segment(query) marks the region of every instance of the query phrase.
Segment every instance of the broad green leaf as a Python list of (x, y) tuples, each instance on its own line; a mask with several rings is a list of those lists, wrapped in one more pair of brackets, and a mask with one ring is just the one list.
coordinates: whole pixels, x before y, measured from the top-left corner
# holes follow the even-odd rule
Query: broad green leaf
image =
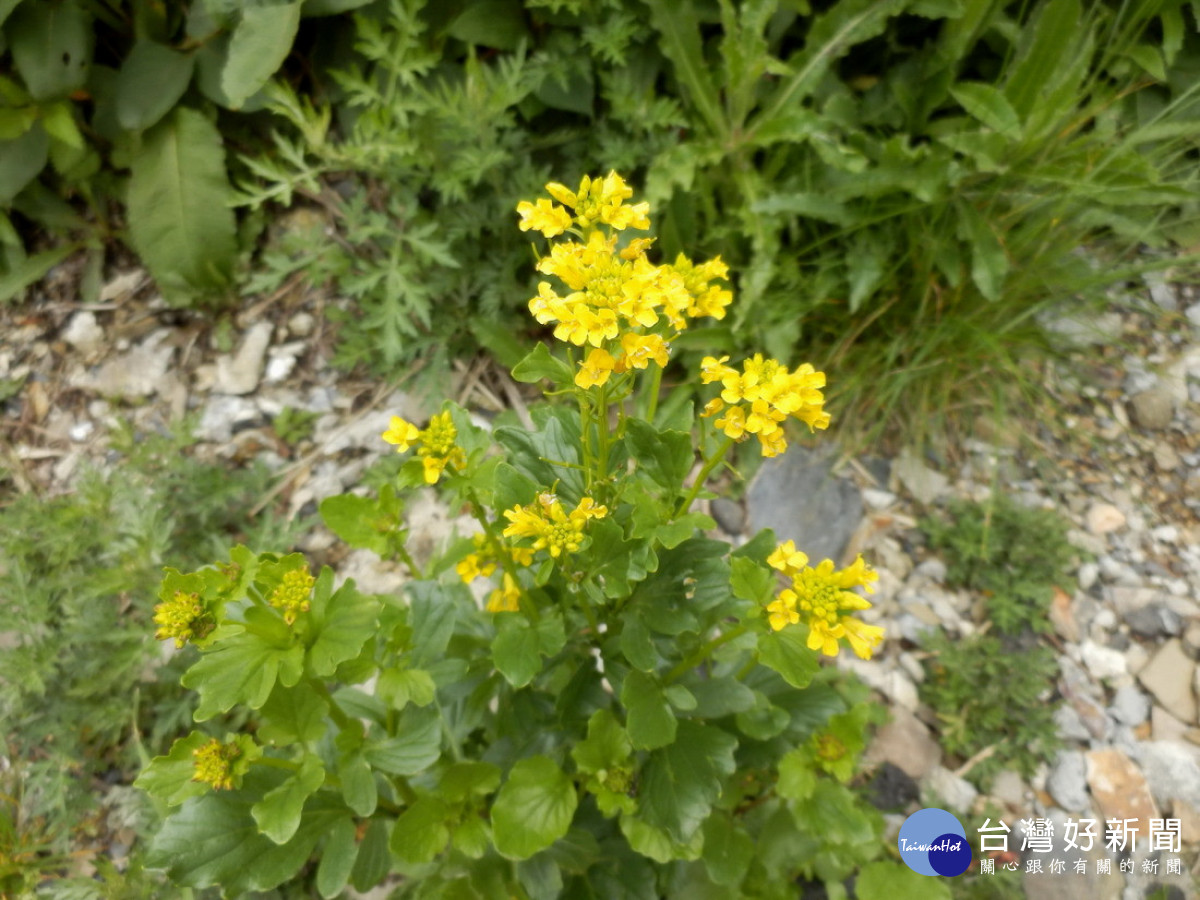
[(393, 709), (401, 710), (410, 702), (417, 706), (425, 706), (433, 701), (437, 687), (428, 671), (420, 669), (407, 669), (389, 668), (380, 673), (377, 683), (377, 695)]
[(1081, 30), (1080, 22), (1082, 14), (1079, 0), (1051, 0), (1038, 6), (1036, 14), (1022, 29), (1020, 47), (1016, 57), (1008, 71), (1004, 93), (1021, 121), (1025, 122), (1039, 103), (1044, 93), (1057, 80), (1058, 67), (1070, 65), (1074, 54), (1065, 51), (1064, 43), (1073, 40)]
[(11, 141), (26, 133), (38, 120), (38, 110), (34, 107), (29, 106), (20, 108), (0, 108), (0, 142)]
[(48, 159), (49, 138), (41, 123), (35, 123), (30, 129), (14, 139), (0, 143), (0, 205), (7, 206), (44, 168)]
[(476, 796), (484, 796), (494, 791), (500, 784), (501, 773), (499, 768), (491, 763), (479, 761), (464, 761), (455, 763), (444, 772), (440, 781), (440, 794), (447, 800), (454, 803), (462, 803)]
[(255, 766), (246, 777), (242, 791), (215, 791), (189, 800), (173, 815), (168, 817), (151, 844), (147, 866), (166, 869), (173, 882), (195, 888), (219, 885), (227, 893), (270, 890), (295, 875), (308, 859), (318, 841), (340, 821), (350, 819), (350, 812), (331, 793), (319, 792), (306, 802), (298, 830), (288, 842), (278, 846), (260, 833), (250, 811), (256, 800), (284, 781), (286, 776), (281, 770)]
[(628, 596), (631, 582), (641, 581), (655, 566), (655, 555), (649, 541), (643, 540), (626, 541), (619, 525), (609, 517), (589, 522), (589, 535), (592, 541), (588, 554), (595, 561), (588, 576), (601, 587), (606, 597), (615, 598)]
[(738, 729), (749, 738), (761, 741), (767, 741), (783, 732), (790, 723), (790, 717), (786, 710), (771, 703), (765, 695), (759, 692), (755, 692), (756, 704), (750, 709), (737, 713), (736, 722)]
[[(72, 105), (66, 101), (61, 101), (44, 107), (41, 122), (49, 137), (63, 145), (77, 151), (85, 151), (84, 140), (76, 122)], [(56, 168), (63, 172), (63, 168), (56, 163)], [(51, 144), (52, 162), (54, 147)]]
[(469, 814), (466, 820), (455, 829), (451, 839), (455, 849), (472, 859), (478, 859), (484, 856), (493, 844), (490, 826), (481, 816)]
[(793, 687), (802, 689), (807, 687), (819, 669), (818, 652), (807, 648), (805, 631), (796, 627), (789, 627), (781, 631), (760, 635), (758, 639), (758, 653), (760, 662), (778, 673)]
[(358, 855), (351, 873), (351, 883), (357, 891), (364, 892), (380, 883), (390, 871), (394, 861), (389, 849), (390, 821), (376, 818), (371, 820), (366, 832), (359, 846)]
[(360, 817), (370, 816), (375, 810), (378, 802), (378, 790), (373, 771), (360, 753), (354, 753), (342, 759), (338, 770), (343, 796), (348, 806)]
[(577, 743), (570, 753), (580, 771), (589, 774), (611, 769), (628, 761), (632, 753), (633, 747), (629, 737), (610, 710), (602, 709), (595, 712), (588, 721), (587, 739)]
[(301, 813), (306, 800), (321, 786), (325, 778), (325, 771), (318, 756), (306, 755), (301, 763), (299, 770), (292, 774), (281, 784), (267, 792), (262, 799), (251, 807), (251, 813), (261, 832), (276, 844), (284, 844), (293, 838), (300, 825)]
[(244, 632), (221, 642), (205, 653), (182, 677), (183, 686), (200, 692), (200, 700), (195, 713), (195, 721), (205, 721), (240, 704), (256, 709), (261, 708), (269, 697), (282, 667), (296, 669), (302, 664), (303, 648), (298, 644), (288, 647), (280, 647), (268, 641), (259, 634)]
[(23, 0), (0, 0), (0, 25), (3, 25), (17, 5)]
[(631, 418), (626, 423), (627, 437), (632, 454), (639, 466), (658, 484), (671, 492), (678, 492), (695, 458), (691, 435), (681, 432), (666, 430), (660, 431), (642, 420)]
[(720, 794), (722, 779), (735, 771), (734, 752), (738, 743), (733, 736), (715, 727), (684, 720), (679, 722), (677, 739), (669, 746), (653, 751), (642, 770), (639, 800), (641, 815), (647, 823), (667, 831), (674, 840), (684, 843), (691, 839), (711, 810), (713, 803)]
[(496, 616), (498, 620), (498, 632), (491, 645), (492, 654), (495, 665), (513, 687), (520, 688), (530, 683), (542, 668), (539, 636), (522, 613), (501, 613)]
[(451, 816), (451, 808), (439, 798), (432, 796), (423, 796), (407, 808), (396, 822), (391, 835), (390, 848), (397, 858), (406, 863), (419, 864), (430, 862), (445, 849), (450, 840), (448, 821)]
[(947, 881), (922, 875), (900, 863), (887, 860), (881, 860), (864, 865), (855, 879), (855, 892), (859, 900), (951, 900), (953, 894)]
[(420, 773), (437, 761), (441, 753), (441, 718), (436, 710), (410, 708), (403, 714), (397, 727), (398, 736), (368, 743), (364, 749), (364, 756), (371, 765), (389, 774), (411, 776)]
[(173, 108), (182, 96), (191, 79), (194, 67), (194, 57), (174, 50), (154, 41), (144, 40), (136, 43), (124, 60), (116, 81), (116, 107), (118, 120), (123, 128), (139, 131), (154, 125)]
[(988, 222), (970, 203), (963, 202), (956, 205), (960, 216), (960, 237), (969, 243), (971, 254), (971, 276), (981, 294), (987, 299), (993, 301), (999, 299), (1009, 267), (1009, 262), (1003, 247)]
[(646, 672), (654, 671), (658, 658), (649, 630), (636, 609), (629, 609), (622, 615), (623, 625), (619, 640), (621, 651), (628, 662), (636, 669)]
[(719, 885), (734, 889), (741, 883), (755, 854), (755, 844), (750, 835), (723, 810), (717, 810), (703, 824), (704, 850), (702, 858), (710, 878)]
[(792, 800), (805, 800), (812, 795), (817, 783), (817, 775), (810, 759), (804, 750), (790, 750), (778, 763), (778, 780), (776, 790), (781, 797)]
[(309, 648), (308, 659), (313, 672), (320, 677), (332, 676), (339, 663), (356, 658), (365, 643), (375, 635), (380, 605), (375, 599), (357, 592), (351, 579), (342, 585), (329, 599), (327, 604), (320, 604), (315, 597), (310, 612), (316, 633), (316, 639)]
[(673, 684), (666, 687), (662, 693), (673, 708), (685, 712), (694, 710), (697, 706), (697, 701), (694, 695), (684, 686), (680, 684)]
[(372, 0), (303, 0), (302, 17), (315, 17), (335, 15), (355, 9), (372, 2)]
[(541, 81), (535, 92), (535, 96), (548, 107), (586, 115), (592, 115), (595, 99), (595, 82), (590, 59), (576, 59), (576, 65), (567, 73), (564, 81), (552, 76)]
[(694, 718), (719, 718), (747, 710), (755, 705), (755, 692), (740, 681), (730, 676), (716, 678), (696, 679), (687, 683), (696, 700), (697, 706), (693, 713)]
[(619, 825), (631, 848), (638, 853), (663, 865), (668, 864), (678, 859), (696, 859), (700, 854), (703, 837), (698, 830), (686, 844), (681, 844), (673, 840), (665, 830), (651, 825), (636, 816), (626, 814), (621, 817)]
[(515, 50), (521, 43), (529, 38), (525, 25), (525, 13), (519, 0), (482, 0), (467, 7), (451, 24), (446, 31), (450, 36), (469, 44), (481, 45), (502, 50)]
[(221, 88), (235, 109), (243, 105), (248, 98), (259, 90), (280, 67), (290, 51), (298, 29), (302, 3), (296, 0), (290, 3), (246, 7), (243, 11), (241, 19), (233, 31), (229, 44), (226, 62), (221, 75)]
[(328, 702), (313, 691), (302, 686), (287, 688), (277, 684), (261, 710), (262, 723), (257, 733), (259, 740), (265, 743), (279, 745), (315, 741), (324, 735), (326, 729), (325, 718), (329, 711)]
[(340, 820), (334, 826), (322, 850), (316, 876), (316, 887), (323, 900), (331, 900), (344, 890), (348, 882), (358, 854), (358, 846), (356, 842), (356, 826), (351, 820)]
[(210, 741), (209, 736), (199, 732), (193, 732), (186, 737), (176, 740), (167, 755), (155, 757), (136, 779), (134, 785), (170, 807), (177, 806), (190, 797), (202, 795), (212, 789), (208, 785), (192, 780), (195, 773), (194, 751)]
[(547, 346), (541, 342), (512, 369), (513, 380), (524, 383), (533, 383), (547, 378), (553, 384), (557, 385), (570, 383), (573, 379), (573, 374), (569, 365), (551, 354)]
[(978, 82), (960, 82), (949, 89), (951, 94), (969, 114), (993, 130), (1011, 138), (1019, 137), (1021, 124), (1016, 112), (1001, 91), (989, 84)]
[(77, 245), (67, 244), (62, 246), (25, 257), (16, 265), (7, 271), (0, 271), (0, 303), (9, 301), (33, 284), (41, 280), (50, 269), (57, 265), (79, 249)]
[(853, 220), (853, 215), (843, 202), (820, 193), (810, 192), (785, 192), (775, 194), (755, 202), (751, 208), (752, 212), (767, 215), (797, 216), (840, 225), (850, 225)]
[(64, 0), (57, 2), (23, 2), (10, 16), (5, 26), (8, 46), (16, 68), (32, 98), (39, 101), (64, 97), (85, 86), (91, 61), (93, 37), (90, 17), (78, 0)]
[(535, 756), (517, 761), (497, 796), (491, 810), (493, 833), (497, 851), (508, 859), (526, 859), (549, 846), (567, 833), (578, 802), (575, 789), (571, 781), (552, 760), (544, 756)]
[(202, 113), (180, 106), (147, 132), (130, 159), (131, 169), (127, 202), (130, 238), (165, 293), (177, 295), (219, 289), (229, 284), (236, 252), (234, 215), (228, 204), (232, 193), (226, 176), (221, 135)]
[(570, 511), (583, 495), (584, 489), (578, 446), (578, 425), (568, 426), (562, 421), (568, 412), (565, 408), (557, 411), (548, 411), (537, 430), (531, 431), (521, 428), (500, 427), (495, 430), (496, 440), (509, 451), (508, 462), (517, 471), (544, 489), (557, 483), (557, 494)]
[(412, 627), (412, 660), (414, 665), (424, 667), (440, 659), (446, 648), (454, 629), (457, 616), (457, 606), (451, 595), (453, 590), (434, 581), (410, 582), (406, 587), (411, 597)]
[(496, 467), (494, 485), (494, 504), (497, 509), (503, 511), (517, 506), (531, 503), (539, 489), (538, 484), (506, 463), (502, 462)]
[(744, 557), (734, 557), (731, 561), (730, 587), (735, 597), (762, 604), (770, 601), (776, 586), (776, 579), (773, 571), (755, 560)]
[(329, 497), (322, 501), (319, 511), (324, 524), (350, 547), (368, 549), (382, 557), (390, 553), (389, 536), (405, 528), (400, 512), (400, 505), (393, 492), (386, 488), (378, 499), (346, 494)]
[(551, 853), (541, 853), (529, 859), (518, 862), (516, 866), (517, 879), (531, 900), (556, 900), (561, 896), (563, 885), (562, 873)]
[(654, 677), (633, 669), (626, 676), (621, 693), (621, 700), (626, 709), (626, 727), (633, 746), (639, 749), (651, 749), (664, 746), (676, 739), (677, 722), (658, 682)]

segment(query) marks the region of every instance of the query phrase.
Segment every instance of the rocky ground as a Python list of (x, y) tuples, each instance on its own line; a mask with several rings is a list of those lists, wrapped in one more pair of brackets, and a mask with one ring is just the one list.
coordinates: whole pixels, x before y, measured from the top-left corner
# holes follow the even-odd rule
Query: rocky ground
[[(922, 457), (858, 458), (798, 449), (762, 467), (741, 500), (714, 500), (710, 511), (734, 541), (769, 526), (815, 557), (847, 558), (861, 551), (881, 573), (874, 614), (889, 638), (871, 662), (840, 658), (886, 700), (892, 719), (876, 736), (867, 759), (894, 774), (920, 803), (958, 811), (972, 839), (986, 805), (1005, 810), (1018, 849), (1017, 820), (1037, 815), (1062, 825), (1066, 818), (1139, 819), (1144, 838), (1150, 817), (1182, 820), (1182, 875), (1166, 876), (1166, 854), (1137, 853), (1133, 872), (1083, 876), (1067, 874), (1025, 877), (1028, 897), (1141, 898), (1157, 883), (1192, 898), (1200, 871), (1200, 602), (1200, 297), (1181, 287), (1154, 281), (1141, 295), (1117, 294), (1107, 315), (1050, 323), (1081, 346), (1075, 371), (1048, 369), (1044, 377), (1059, 406), (1043, 422), (1004, 432), (982, 420), (972, 440)], [(195, 423), (196, 453), (239, 463), (258, 458), (281, 474), (278, 488), (259, 505), (278, 504), (291, 514), (310, 513), (322, 498), (355, 487), (365, 467), (389, 449), (378, 438), (394, 413), (421, 420), (441, 399), (420, 397), (410, 382), (389, 386), (349, 379), (327, 367), (330, 347), (320, 296), (296, 290), (271, 297), (215, 329), (210, 319), (168, 308), (150, 294), (145, 273), (131, 268), (108, 283), (97, 306), (81, 307), (71, 300), (76, 274), (64, 266), (37, 289), (30, 304), (0, 312), (0, 463), (21, 490), (65, 491), (82, 465), (113, 466), (107, 439), (123, 420), (142, 434), (165, 429), (189, 415)], [(1066, 745), (1053, 763), (1028, 780), (1003, 771), (985, 796), (962, 777), (971, 762), (946, 758), (936, 741), (934, 716), (919, 700), (923, 634), (932, 628), (963, 637), (980, 628), (977, 599), (944, 586), (946, 565), (914, 539), (917, 517), (955, 497), (982, 499), (997, 489), (1069, 517), (1080, 556), (1072, 584), (1062, 585), (1052, 611), (1060, 665), (1058, 727)], [(518, 388), (485, 362), (458, 365), (452, 396), (482, 414), (525, 405)], [(365, 551), (346, 554), (318, 527), (301, 547), (372, 590), (392, 590), (404, 576)], [(414, 535), (427, 550), (454, 528), (447, 513), (429, 496), (412, 507)], [(284, 428), (302, 412), (312, 428)], [(1159, 857), (1157, 874), (1142, 864)]]

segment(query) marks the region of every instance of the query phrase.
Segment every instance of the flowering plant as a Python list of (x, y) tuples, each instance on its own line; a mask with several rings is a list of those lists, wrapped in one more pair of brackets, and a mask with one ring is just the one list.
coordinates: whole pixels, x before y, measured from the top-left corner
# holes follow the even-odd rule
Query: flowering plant
[[(722, 386), (695, 423), (689, 403), (657, 403), (672, 344), (698, 317), (722, 318), (732, 298), (721, 261), (651, 263), (648, 213), (618, 175), (611, 174), (518, 206), (520, 228), (558, 239), (536, 265), (547, 277), (528, 306), (562, 344), (557, 352), (540, 343), (513, 371), (521, 382), (549, 381), (551, 402), (532, 411), (533, 428), (497, 427), (490, 434), (450, 403), (423, 428), (395, 416), (382, 438), (410, 456), (376, 498), (345, 495), (322, 503), (322, 518), (347, 543), (400, 559), (410, 572), (402, 596), (367, 596), (325, 567), (314, 578), (304, 557), (232, 549), (229, 562), (187, 574), (169, 570), (161, 586), (157, 636), (199, 652), (183, 683), (199, 692), (196, 730), (152, 762), (137, 781), (167, 812), (150, 857), (182, 885), (266, 890), (299, 875), (325, 898), (399, 874), (399, 896), (629, 896), (690, 895), (790, 896), (798, 876), (837, 882), (879, 851), (875, 814), (861, 806), (848, 786), (871, 712), (859, 688), (818, 663), (846, 648), (869, 659), (883, 632), (857, 619), (875, 575), (861, 560), (841, 570), (763, 532), (737, 549), (704, 535), (715, 523), (694, 506), (734, 443), (755, 437), (764, 457), (786, 451), (788, 418), (823, 430), (823, 373), (756, 356), (735, 370), (724, 357), (704, 359), (699, 381)], [(471, 514), (478, 526), (421, 566), (408, 551), (400, 493), (428, 485)]]

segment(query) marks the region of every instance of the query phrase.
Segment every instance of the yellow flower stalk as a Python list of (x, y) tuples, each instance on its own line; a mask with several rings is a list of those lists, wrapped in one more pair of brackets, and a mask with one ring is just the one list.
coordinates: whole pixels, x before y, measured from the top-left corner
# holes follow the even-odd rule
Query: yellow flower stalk
[(519, 586), (508, 573), (503, 573), (502, 586), (491, 593), (487, 602), (486, 608), (488, 612), (518, 612), (521, 593)]
[(793, 372), (776, 360), (757, 355), (745, 361), (741, 373), (724, 363), (729, 357), (705, 357), (701, 364), (701, 381), (706, 384), (720, 382), (723, 388), (720, 396), (709, 401), (702, 414), (707, 417), (725, 412), (714, 424), (730, 438), (741, 440), (751, 434), (758, 438), (763, 456), (772, 457), (786, 451), (787, 443), (782, 424), (791, 416), (809, 425), (810, 430), (827, 428), (831, 418), (823, 407), (824, 399), (821, 389), (825, 384), (825, 374), (804, 363)]
[(850, 588), (862, 587), (869, 593), (874, 591), (872, 584), (879, 577), (859, 556), (851, 566), (837, 571), (831, 559), (822, 560), (815, 568), (808, 565), (807, 555), (797, 551), (792, 540), (779, 545), (768, 558), (768, 564), (789, 578), (792, 586), (783, 590), (766, 607), (771, 628), (778, 631), (792, 624), (804, 623), (809, 627), (808, 647), (829, 656), (836, 656), (839, 651), (839, 640), (846, 639), (855, 654), (864, 659), (870, 659), (883, 637), (883, 629), (863, 622), (844, 613), (870, 609), (871, 603)]
[(216, 790), (231, 790), (235, 788), (240, 779), (234, 769), (234, 762), (243, 756), (243, 748), (237, 739), (226, 744), (214, 738), (205, 744), (193, 751), (194, 773), (191, 780), (209, 785)]
[(443, 471), (448, 467), (454, 470), (462, 469), (466, 463), (465, 453), (456, 445), (457, 433), (451, 414), (447, 411), (433, 416), (427, 428), (422, 430), (398, 416), (392, 416), (389, 428), (381, 435), (384, 441), (397, 446), (397, 452), (406, 452), (412, 445), (417, 445), (417, 453), (423, 464), (425, 483), (432, 485), (438, 481)]
[[(497, 557), (491, 541), (486, 534), (474, 534), (473, 541), (475, 550), (456, 565), (456, 570), (463, 582), (468, 584), (480, 577), (489, 577), (495, 572), (500, 562)], [(515, 565), (527, 566), (532, 563), (534, 552), (531, 548), (505, 546), (501, 549)]]
[(310, 607), (309, 599), (316, 579), (305, 569), (295, 569), (284, 574), (280, 583), (267, 598), (271, 606), (282, 611), (284, 620), (289, 625), (293, 625), (299, 613), (308, 611)]
[(154, 637), (159, 640), (174, 639), (176, 648), (181, 648), (189, 641), (202, 639), (212, 632), (216, 625), (215, 619), (209, 611), (206, 604), (197, 593), (187, 593), (176, 591), (171, 600), (155, 605), (153, 620), (159, 627)]
[(548, 550), (553, 559), (565, 552), (579, 551), (585, 536), (586, 523), (593, 518), (601, 518), (607, 515), (607, 508), (596, 504), (591, 498), (583, 497), (575, 509), (568, 514), (556, 496), (551, 493), (541, 493), (533, 504), (524, 507), (518, 506), (504, 512), (504, 516), (510, 523), (503, 531), (504, 537), (533, 538), (532, 550)]

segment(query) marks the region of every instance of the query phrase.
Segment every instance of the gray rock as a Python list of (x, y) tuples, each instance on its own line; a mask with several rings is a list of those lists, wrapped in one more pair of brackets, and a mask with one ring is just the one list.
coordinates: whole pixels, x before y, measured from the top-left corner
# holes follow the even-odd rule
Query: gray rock
[(271, 322), (258, 322), (248, 329), (236, 354), (219, 356), (216, 362), (216, 370), (214, 390), (220, 393), (235, 395), (244, 395), (253, 392), (258, 385), (263, 369), (263, 364), (274, 327)]
[(101, 365), (95, 373), (85, 373), (71, 381), (73, 386), (93, 391), (107, 397), (119, 397), (124, 398), (147, 397), (155, 393), (169, 366), (174, 350), (171, 345), (161, 346), (170, 334), (167, 330), (151, 333), (142, 343), (123, 354), (112, 356)]
[(911, 777), (920, 780), (940, 762), (942, 751), (927, 727), (908, 710), (901, 707), (892, 710), (892, 719), (878, 731), (864, 758), (866, 764), (889, 762), (895, 765)]
[(1086, 762), (1083, 752), (1066, 750), (1060, 752), (1047, 777), (1046, 790), (1058, 805), (1069, 812), (1083, 812), (1091, 806), (1086, 777)]
[(1147, 720), (1150, 714), (1151, 700), (1133, 684), (1127, 684), (1118, 689), (1114, 695), (1110, 709), (1111, 714), (1116, 721), (1129, 726), (1136, 726)]
[(907, 449), (894, 461), (892, 473), (898, 481), (917, 502), (927, 506), (950, 491), (950, 482), (947, 477), (927, 467)]
[(62, 339), (85, 356), (90, 356), (98, 352), (103, 345), (105, 336), (103, 330), (98, 326), (95, 314), (87, 310), (74, 314), (62, 333)]
[(1163, 387), (1156, 387), (1136, 393), (1131, 399), (1131, 410), (1134, 421), (1143, 428), (1149, 430), (1163, 430), (1170, 424), (1174, 411), (1174, 403), (1170, 392)]
[(925, 780), (926, 793), (930, 795), (930, 801), (940, 801), (946, 809), (963, 814), (968, 814), (978, 794), (976, 788), (967, 781), (938, 764), (928, 775)]
[(1124, 656), (1121, 652), (1098, 644), (1090, 640), (1086, 640), (1079, 645), (1079, 652), (1081, 660), (1088, 671), (1095, 679), (1106, 680), (1117, 678), (1127, 673), (1127, 666)]
[(1161, 647), (1150, 662), (1138, 674), (1138, 679), (1164, 709), (1185, 723), (1197, 723), (1196, 699), (1193, 688), (1195, 665), (1185, 654), (1179, 639), (1171, 639)]
[(1200, 303), (1193, 303), (1186, 308), (1185, 312), (1185, 316), (1193, 326), (1200, 328)]
[(313, 332), (315, 321), (314, 317), (309, 313), (302, 311), (293, 315), (287, 322), (287, 328), (290, 334), (297, 337), (306, 337)]
[(1164, 280), (1162, 273), (1154, 272), (1148, 272), (1143, 276), (1143, 280), (1147, 287), (1151, 298), (1154, 303), (1164, 310), (1173, 311), (1178, 308), (1178, 299), (1175, 287)]
[(940, 558), (932, 557), (919, 564), (914, 570), (914, 576), (922, 576), (938, 584), (944, 583), (947, 573), (947, 566)]
[(1178, 635), (1182, 629), (1182, 621), (1179, 615), (1169, 608), (1156, 603), (1152, 603), (1146, 606), (1135, 609), (1126, 614), (1123, 618), (1133, 632), (1141, 636), (1153, 638), (1162, 635)]
[(867, 488), (862, 491), (863, 499), (870, 508), (877, 510), (882, 510), (887, 508), (896, 502), (897, 496), (890, 492), (872, 488)]
[(1062, 705), (1055, 712), (1054, 719), (1059, 735), (1065, 739), (1079, 741), (1088, 741), (1093, 737), (1074, 708), (1069, 705)]
[(1027, 806), (1025, 794), (1028, 788), (1019, 774), (1011, 769), (1004, 769), (997, 773), (992, 783), (990, 795), (1013, 809), (1023, 809)]
[(1200, 621), (1190, 624), (1182, 636), (1183, 644), (1186, 650), (1193, 656), (1200, 655)]
[(720, 496), (710, 502), (710, 512), (720, 528), (728, 535), (739, 535), (743, 533), (746, 522), (746, 511), (741, 503)]
[(1039, 322), (1043, 328), (1063, 338), (1065, 343), (1081, 346), (1110, 344), (1121, 335), (1122, 323), (1120, 315), (1114, 312), (1108, 312), (1098, 315), (1091, 309), (1074, 304), (1074, 309), (1063, 310), (1054, 315), (1043, 315), (1039, 317)]
[(1137, 743), (1132, 750), (1133, 759), (1139, 764), (1153, 795), (1163, 809), (1168, 809), (1176, 800), (1181, 800), (1194, 808), (1200, 808), (1200, 748), (1180, 741), (1161, 741), (1157, 740)]
[(813, 565), (826, 558), (839, 561), (863, 514), (862, 499), (859, 490), (851, 481), (831, 476), (833, 453), (812, 451), (805, 448), (794, 448), (788, 453), (765, 461), (751, 483), (746, 498), (750, 533), (770, 527), (780, 541), (791, 539), (808, 555)]
[(1080, 565), (1077, 576), (1080, 589), (1086, 591), (1092, 587), (1098, 579), (1099, 575), (1099, 568), (1097, 564), (1093, 562), (1087, 562)]
[(259, 411), (254, 402), (246, 398), (226, 396), (214, 396), (209, 399), (202, 412), (201, 417), (196, 429), (196, 437), (203, 441), (223, 444), (231, 439), (234, 426), (252, 421), (259, 417)]

